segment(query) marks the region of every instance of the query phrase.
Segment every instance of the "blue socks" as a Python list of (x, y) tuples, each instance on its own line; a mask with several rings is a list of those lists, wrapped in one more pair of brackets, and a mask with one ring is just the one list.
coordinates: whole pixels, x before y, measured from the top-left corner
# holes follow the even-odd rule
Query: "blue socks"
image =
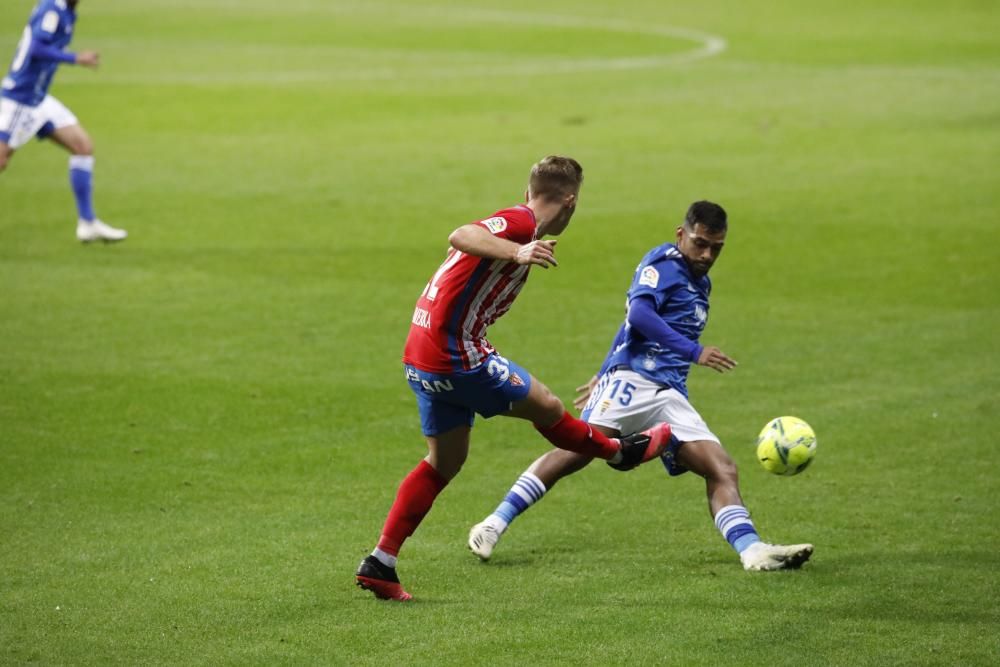
[(761, 541), (749, 516), (749, 512), (745, 507), (738, 505), (731, 505), (721, 508), (715, 517), (715, 524), (720, 532), (737, 552), (741, 553), (751, 545)]
[(546, 487), (537, 476), (529, 472), (525, 472), (517, 480), (500, 504), (487, 520), (501, 532), (519, 515), (525, 511), (533, 504), (542, 498), (546, 491)]
[(94, 165), (94, 156), (88, 156), (72, 155), (69, 160), (69, 168), (70, 182), (76, 201), (79, 219), (88, 222), (94, 221), (96, 217), (92, 201), (92, 177)]

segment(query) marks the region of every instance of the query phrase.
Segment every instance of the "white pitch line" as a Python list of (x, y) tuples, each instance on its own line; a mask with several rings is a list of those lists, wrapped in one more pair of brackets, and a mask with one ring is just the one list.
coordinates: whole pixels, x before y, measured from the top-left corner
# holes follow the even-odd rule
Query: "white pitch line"
[[(379, 65), (372, 67), (355, 67), (356, 63), (345, 63), (346, 67), (334, 69), (305, 68), (279, 71), (248, 71), (208, 73), (162, 71), (117, 76), (110, 74), (102, 77), (102, 83), (139, 85), (149, 83), (200, 84), (292, 84), (346, 81), (378, 81), (474, 78), (489, 76), (530, 76), (607, 71), (621, 71), (667, 67), (691, 63), (718, 55), (726, 50), (728, 42), (722, 37), (684, 27), (650, 25), (611, 19), (605, 20), (546, 14), (528, 14), (486, 10), (457, 11), (443, 8), (421, 7), (418, 16), (421, 21), (433, 20), (434, 25), (491, 25), (500, 24), (596, 30), (631, 35), (642, 35), (694, 42), (698, 46), (684, 51), (659, 55), (594, 58), (543, 58), (523, 59), (517, 62), (433, 65), (413, 67), (411, 58), (425, 52), (400, 53), (400, 59), (412, 66)], [(219, 49), (221, 45), (204, 43), (206, 49)], [(381, 52), (377, 49), (371, 49), (373, 55)]]

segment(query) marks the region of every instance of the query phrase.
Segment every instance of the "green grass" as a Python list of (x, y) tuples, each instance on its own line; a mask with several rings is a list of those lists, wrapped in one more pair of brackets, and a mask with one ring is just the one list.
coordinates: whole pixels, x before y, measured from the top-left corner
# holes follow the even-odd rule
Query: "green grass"
[[(75, 111), (97, 141), (97, 211), (132, 234), (118, 247), (79, 247), (62, 153), (45, 144), (25, 147), (0, 181), (0, 664), (648, 664), (987, 665), (1000, 657), (1000, 488), (995, 433), (1000, 423), (1000, 181), (1000, 13), (988, 2), (618, 2), (535, 2), (335, 3), (318, 0), (86, 0), (74, 46), (101, 48), (105, 62), (98, 73), (63, 68), (52, 91)], [(668, 479), (655, 465), (624, 476), (597, 465), (570, 479), (515, 525), (488, 566), (474, 562), (463, 546), (466, 534), (546, 445), (527, 424), (500, 419), (478, 424), (470, 460), (404, 551), (400, 571), (416, 603), (382, 604), (352, 587), (352, 571), (376, 538), (398, 482), (424, 453), (417, 416), (398, 362), (413, 302), (440, 259), (452, 228), (518, 200), (530, 163), (551, 151), (573, 154), (587, 169), (581, 208), (559, 246), (559, 269), (537, 273), (490, 340), (565, 397), (598, 366), (617, 325), (631, 272), (646, 249), (667, 239), (689, 202), (706, 196), (726, 205), (733, 226), (718, 267), (707, 336), (742, 363), (729, 377), (693, 370), (691, 397), (741, 466), (744, 495), (766, 540), (815, 542), (815, 559), (799, 572), (748, 576), (710, 523), (698, 478)], [(803, 416), (820, 434), (818, 461), (800, 478), (769, 477), (754, 461), (753, 437), (779, 413)], [(669, 28), (684, 27), (725, 38), (729, 49), (711, 59), (652, 67), (617, 67), (622, 59), (672, 57), (699, 46)], [(32, 2), (15, 0), (0, 6), (0, 52), (11, 53)]]

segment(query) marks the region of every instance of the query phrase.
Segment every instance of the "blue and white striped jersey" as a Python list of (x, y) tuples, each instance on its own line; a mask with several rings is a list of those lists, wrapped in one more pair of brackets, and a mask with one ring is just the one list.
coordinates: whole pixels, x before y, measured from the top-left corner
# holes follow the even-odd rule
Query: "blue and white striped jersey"
[(60, 61), (49, 58), (43, 58), (33, 54), (40, 46), (61, 50), (66, 48), (71, 40), (77, 13), (68, 7), (65, 0), (40, 0), (33, 11), (16, 49), (14, 60), (2, 84), (2, 96), (28, 106), (37, 106), (46, 96)]
[[(666, 243), (653, 249), (645, 255), (635, 272), (627, 297), (629, 301), (639, 296), (651, 296), (655, 302), (656, 311), (667, 325), (696, 344), (707, 323), (711, 282), (707, 275), (697, 278), (691, 272), (684, 258), (674, 244)], [(651, 341), (630, 326), (626, 319), (618, 333), (619, 344), (610, 351), (602, 368), (627, 367), (654, 382), (675, 389), (687, 397), (686, 380), (693, 360)]]

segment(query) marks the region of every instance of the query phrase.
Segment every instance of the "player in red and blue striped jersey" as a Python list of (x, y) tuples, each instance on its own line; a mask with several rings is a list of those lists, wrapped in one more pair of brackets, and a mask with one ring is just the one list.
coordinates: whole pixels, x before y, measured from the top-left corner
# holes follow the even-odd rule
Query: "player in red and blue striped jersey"
[(100, 240), (107, 242), (121, 241), (127, 237), (126, 231), (109, 226), (96, 217), (92, 199), (92, 176), (94, 165), (93, 144), (89, 136), (71, 111), (48, 92), (59, 65), (65, 62), (95, 69), (99, 63), (99, 54), (94, 51), (69, 52), (65, 50), (71, 41), (76, 20), (77, 0), (40, 0), (33, 11), (19, 41), (10, 69), (3, 80), (0, 95), (0, 173), (4, 170), (16, 150), (35, 137), (42, 139), (49, 138), (70, 152), (69, 175), (78, 211), (77, 238), (84, 242)]
[(411, 596), (401, 587), (394, 567), (403, 542), (413, 533), (441, 491), (459, 471), (467, 456), (475, 413), (485, 418), (501, 415), (529, 420), (554, 446), (592, 458), (603, 458), (615, 469), (627, 470), (660, 455), (670, 436), (670, 427), (662, 422), (642, 432), (611, 439), (568, 413), (560, 399), (522, 367), (500, 356), (486, 338), (486, 329), (509, 309), (527, 279), (531, 266), (555, 267), (555, 240), (542, 240), (545, 235), (557, 236), (565, 230), (574, 214), (583, 174), (578, 162), (568, 157), (548, 156), (532, 167), (525, 204), (501, 210), (489, 217), (456, 229), (449, 237), (451, 249), (418, 298), (404, 352), (404, 373), (416, 397), (429, 453), (403, 481), (385, 523), (377, 547), (362, 562), (356, 574), (357, 584), (383, 599), (408, 600)]
[[(446, 374), (472, 370), (480, 365), (495, 351), (485, 338), (486, 328), (507, 312), (526, 281), (531, 263), (520, 263), (516, 257), (505, 259), (492, 259), (463, 252), (453, 245), (443, 263), (426, 286), (417, 302), (404, 352), (403, 362), (424, 371)], [(536, 251), (541, 259), (540, 265), (547, 268), (555, 242), (536, 241), (537, 223), (534, 211), (526, 204), (495, 212), (491, 217), (474, 223), (478, 235), (484, 239), (490, 238), (478, 230), (483, 229), (494, 237), (518, 244), (524, 254)], [(557, 235), (562, 229), (547, 232)]]

